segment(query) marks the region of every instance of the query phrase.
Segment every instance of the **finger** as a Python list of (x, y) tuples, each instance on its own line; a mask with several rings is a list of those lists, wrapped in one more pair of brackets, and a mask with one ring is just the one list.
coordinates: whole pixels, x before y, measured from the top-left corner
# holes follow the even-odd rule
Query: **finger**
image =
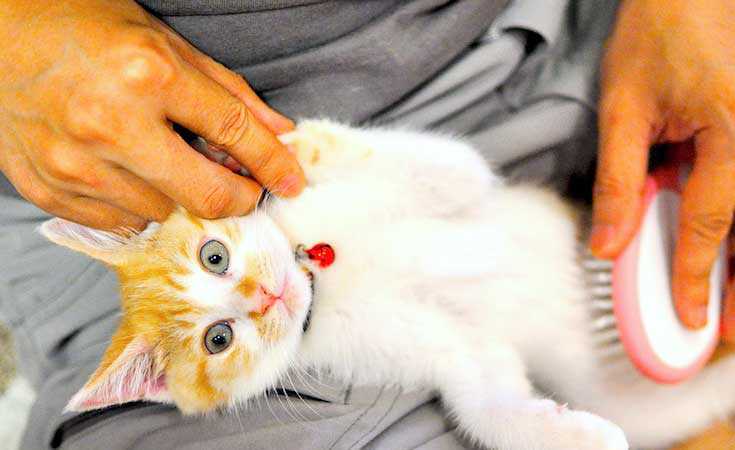
[(275, 136), (255, 118), (241, 101), (230, 94), (215, 82), (191, 66), (185, 65), (185, 74), (179, 79), (176, 94), (167, 99), (165, 107), (168, 118), (182, 125), (201, 136), (209, 142), (221, 148), (246, 167), (252, 176), (271, 191), (280, 195), (289, 196), (299, 194), (305, 183), (303, 173), (295, 158)]
[(614, 258), (620, 253), (635, 233), (642, 216), (642, 193), (645, 180), (649, 150), (652, 138), (652, 127), (651, 116), (641, 105), (636, 97), (629, 94), (616, 97), (608, 96), (601, 102), (599, 123), (600, 133), (600, 145), (597, 172), (594, 190), (593, 217), (593, 225), (590, 241), (590, 249), (598, 258)]
[[(137, 176), (122, 168), (110, 167), (106, 177), (98, 192), (102, 192), (100, 199), (152, 221), (163, 222), (175, 208), (173, 200)], [(92, 190), (87, 196), (93, 197), (96, 190)]]
[(294, 122), (272, 109), (260, 98), (240, 75), (230, 70), (209, 56), (201, 52), (159, 19), (155, 18), (155, 26), (167, 35), (175, 49), (184, 60), (218, 83), (231, 94), (243, 101), (247, 107), (257, 119), (275, 134), (281, 134), (293, 130)]
[(697, 157), (692, 172), (684, 188), (680, 213), (680, 223), (674, 260), (672, 289), (678, 314), (685, 325), (694, 329), (706, 325), (710, 270), (719, 253), (720, 247), (731, 226), (733, 210), (735, 206), (735, 160), (731, 154), (733, 144), (728, 136), (719, 129), (711, 128), (698, 133), (695, 142)]
[(144, 218), (134, 215), (127, 211), (94, 198), (65, 194), (59, 199), (63, 202), (63, 207), (55, 211), (48, 211), (59, 217), (70, 220), (94, 228), (102, 230), (133, 230), (138, 232), (144, 230), (149, 221)]
[(82, 182), (70, 183), (52, 179), (46, 179), (49, 185), (80, 196), (97, 199), (151, 221), (163, 222), (175, 207), (174, 202), (164, 194), (153, 187), (142, 179), (122, 168), (108, 166), (103, 169), (94, 170), (99, 176), (88, 174)]
[(143, 218), (160, 222), (166, 219), (175, 206), (172, 200), (143, 180), (126, 170), (94, 157), (84, 148), (73, 146), (57, 146), (53, 155), (47, 153), (43, 161), (34, 161), (37, 172), (46, 184), (57, 190), (100, 200)]
[(148, 141), (147, 146), (131, 150), (126, 157), (115, 161), (119, 165), (125, 167), (195, 215), (206, 218), (216, 218), (246, 214), (255, 206), (262, 190), (260, 186), (252, 180), (236, 174), (203, 156), (192, 148), (175, 133), (162, 127)]
[(127, 229), (140, 230), (144, 229), (147, 223), (145, 219), (113, 206), (99, 200), (71, 195), (50, 186), (41, 178), (34, 168), (26, 158), (17, 155), (7, 164), (3, 164), (2, 170), (21, 195), (27, 200), (50, 214), (97, 229), (106, 230)]

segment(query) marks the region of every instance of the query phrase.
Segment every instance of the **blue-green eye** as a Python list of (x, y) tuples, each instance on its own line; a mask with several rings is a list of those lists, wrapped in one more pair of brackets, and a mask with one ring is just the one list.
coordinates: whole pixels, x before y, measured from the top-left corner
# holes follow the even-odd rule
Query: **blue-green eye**
[(225, 322), (219, 322), (210, 326), (207, 330), (204, 337), (204, 343), (205, 347), (210, 354), (214, 354), (219, 353), (227, 349), (231, 345), (233, 338), (233, 331), (229, 324)]
[(223, 274), (227, 271), (229, 264), (229, 254), (227, 248), (220, 242), (216, 240), (210, 240), (203, 244), (200, 250), (199, 255), (200, 263), (206, 270), (219, 275)]

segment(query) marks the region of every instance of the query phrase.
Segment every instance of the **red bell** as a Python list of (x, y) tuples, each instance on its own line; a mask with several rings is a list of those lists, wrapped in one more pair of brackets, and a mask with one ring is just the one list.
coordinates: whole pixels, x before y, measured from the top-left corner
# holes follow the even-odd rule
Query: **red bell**
[(335, 253), (333, 249), (329, 244), (324, 243), (320, 243), (307, 250), (306, 248), (305, 252), (309, 259), (316, 262), (320, 268), (325, 268), (329, 266), (334, 262), (335, 258)]

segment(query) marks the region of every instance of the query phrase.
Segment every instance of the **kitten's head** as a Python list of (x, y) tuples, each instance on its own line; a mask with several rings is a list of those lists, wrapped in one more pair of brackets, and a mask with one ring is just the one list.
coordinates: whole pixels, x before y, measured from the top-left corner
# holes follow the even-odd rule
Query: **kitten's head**
[(309, 273), (299, 264), (287, 239), (267, 215), (257, 212), (245, 217), (210, 220), (198, 219), (181, 210), (174, 213), (160, 226), (151, 226), (141, 234), (124, 237), (91, 229), (60, 219), (52, 219), (42, 225), (41, 232), (52, 241), (99, 259), (115, 269), (121, 285), (122, 320), (98, 369), (68, 404), (67, 410), (88, 410), (136, 400), (173, 402), (185, 413), (204, 412), (254, 396), (273, 384), (293, 359), (302, 335), (311, 300)]

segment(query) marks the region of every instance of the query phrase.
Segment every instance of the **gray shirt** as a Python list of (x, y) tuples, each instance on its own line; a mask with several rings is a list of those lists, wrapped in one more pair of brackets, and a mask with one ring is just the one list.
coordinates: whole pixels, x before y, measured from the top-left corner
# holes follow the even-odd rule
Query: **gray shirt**
[(508, 0), (181, 0), (138, 0), (202, 51), (244, 76), (259, 94), (272, 106), (291, 117), (330, 117), (353, 123), (365, 121), (391, 106), (419, 87), (460, 55), (486, 31)]

